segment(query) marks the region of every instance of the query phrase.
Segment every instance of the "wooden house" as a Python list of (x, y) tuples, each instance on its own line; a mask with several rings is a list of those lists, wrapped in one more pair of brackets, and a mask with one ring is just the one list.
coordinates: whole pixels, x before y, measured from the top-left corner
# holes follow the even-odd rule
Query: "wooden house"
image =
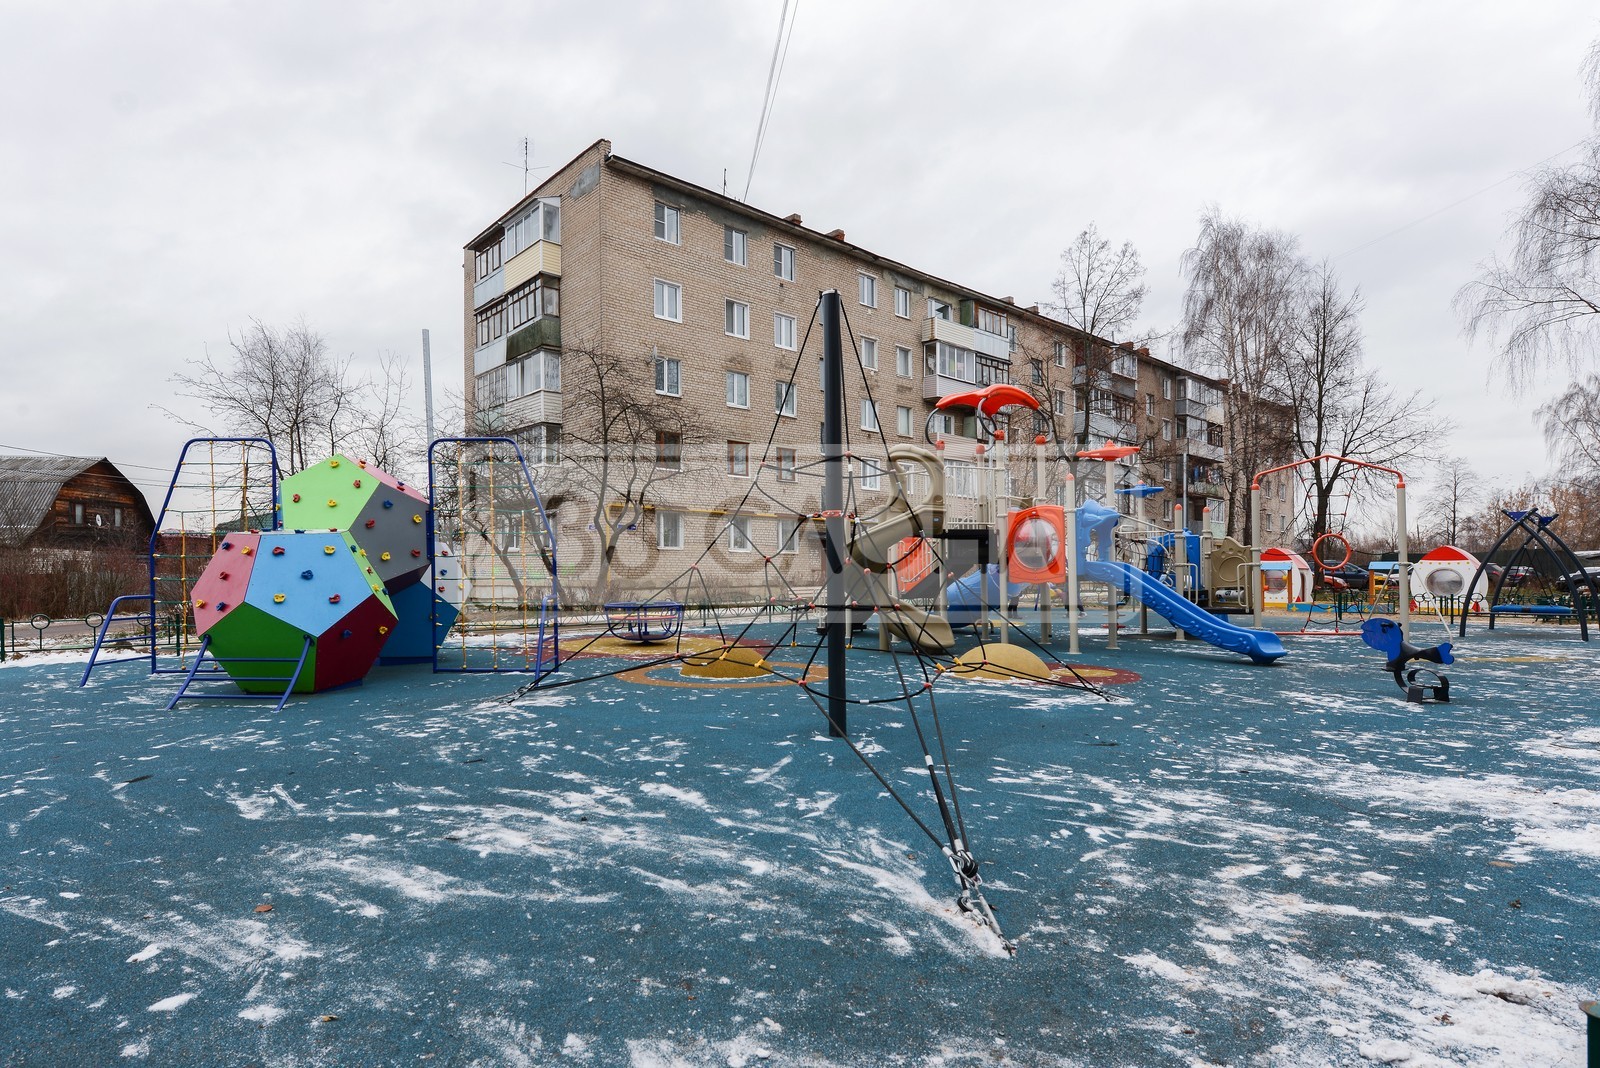
[(114, 547), (143, 549), (148, 546), (155, 520), (141, 491), (106, 458), (0, 454), (0, 546), (20, 548), (89, 549)]

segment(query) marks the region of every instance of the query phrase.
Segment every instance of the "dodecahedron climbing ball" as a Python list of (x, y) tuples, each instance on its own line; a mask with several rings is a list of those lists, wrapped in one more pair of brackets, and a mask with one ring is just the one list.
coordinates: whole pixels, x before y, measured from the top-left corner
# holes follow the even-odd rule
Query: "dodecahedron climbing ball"
[[(194, 601), (198, 634), (210, 637), (209, 649), (240, 688), (253, 693), (281, 693), (305, 651), (305, 662), (293, 690), (306, 694), (358, 681), (368, 673), (396, 625), (396, 612), (379, 576), (347, 532), (323, 531), (229, 535), (195, 584)], [(243, 596), (235, 600), (239, 582), (244, 581)]]
[(428, 566), (425, 519), (429, 505), (426, 495), (367, 462), (336, 455), (283, 480), (280, 490), (283, 528), (290, 530), (347, 530), (365, 555), (391, 594), (421, 580)]

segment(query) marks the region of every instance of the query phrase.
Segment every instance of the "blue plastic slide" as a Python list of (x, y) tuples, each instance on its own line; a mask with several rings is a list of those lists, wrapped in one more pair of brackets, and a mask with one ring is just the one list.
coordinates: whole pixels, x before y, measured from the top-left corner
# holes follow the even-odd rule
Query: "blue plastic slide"
[[(962, 626), (976, 622), (980, 609), (984, 604), (991, 612), (1002, 611), (1005, 607), (999, 592), (998, 567), (991, 564), (982, 575), (976, 571), (950, 584), (947, 590), (947, 614), (951, 625)], [(1021, 595), (1025, 587), (1019, 583), (1008, 583), (1008, 596), (1005, 604)]]
[(1137, 597), (1169, 622), (1195, 637), (1220, 648), (1249, 656), (1256, 663), (1270, 663), (1287, 654), (1281, 640), (1274, 632), (1238, 627), (1216, 616), (1183, 597), (1158, 579), (1128, 563), (1082, 560), (1080, 564), (1080, 580), (1113, 584)]

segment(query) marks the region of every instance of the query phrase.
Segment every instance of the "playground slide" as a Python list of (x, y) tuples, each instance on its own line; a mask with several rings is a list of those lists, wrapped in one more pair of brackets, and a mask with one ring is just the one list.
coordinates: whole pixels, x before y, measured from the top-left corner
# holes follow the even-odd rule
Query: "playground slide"
[(1191, 602), (1153, 576), (1130, 564), (1092, 560), (1083, 560), (1079, 575), (1083, 581), (1110, 583), (1131, 592), (1173, 625), (1202, 640), (1223, 649), (1248, 656), (1257, 663), (1269, 663), (1287, 654), (1280, 638), (1272, 632), (1238, 627), (1215, 616)]
[(902, 605), (894, 608), (882, 607), (878, 609), (881, 625), (887, 627), (890, 633), (907, 641), (923, 652), (935, 654), (946, 654), (952, 651), (955, 640), (951, 624), (940, 617), (910, 605)]
[[(948, 615), (953, 624), (966, 625), (976, 621), (981, 607), (986, 604), (990, 611), (1001, 611), (1005, 606), (1000, 595), (997, 568), (991, 564), (986, 574), (981, 574), (975, 571), (950, 584), (947, 590)], [(1024, 586), (1018, 583), (1008, 583), (1008, 593), (1006, 603), (1022, 594)]]

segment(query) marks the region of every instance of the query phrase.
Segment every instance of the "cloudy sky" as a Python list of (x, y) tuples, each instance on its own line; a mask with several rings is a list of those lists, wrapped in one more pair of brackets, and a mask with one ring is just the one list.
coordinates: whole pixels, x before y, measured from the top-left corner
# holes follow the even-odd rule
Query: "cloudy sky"
[[(0, 123), (1, 447), (109, 456), (156, 495), (187, 431), (155, 408), (176, 405), (169, 377), (249, 322), (305, 320), (358, 361), (406, 353), (420, 378), (420, 329), (432, 329), (437, 389), (460, 383), (461, 246), (522, 194), (521, 139), (532, 139), (534, 165), (556, 166), (602, 136), (622, 155), (714, 188), (743, 189), (782, 0), (529, 4), (0, 2), (5, 111)], [(1592, 1), (1293, 4), (797, 0), (796, 20), (750, 202), (825, 230), (844, 227), (853, 243), (1025, 304), (1047, 298), (1060, 251), (1086, 223), (1136, 244), (1150, 270), (1146, 320), (1164, 328), (1176, 320), (1183, 290), (1178, 264), (1206, 204), (1297, 235), (1310, 258), (1332, 257), (1345, 281), (1365, 293), (1368, 363), (1399, 386), (1432, 394), (1460, 428), (1443, 447), (1498, 481), (1547, 472), (1546, 453), (1531, 417), (1538, 398), (1507, 399), (1484, 349), (1465, 345), (1449, 298), (1500, 241), (1527, 168), (1571, 148), (1591, 132), (1577, 71), (1600, 26)]]

